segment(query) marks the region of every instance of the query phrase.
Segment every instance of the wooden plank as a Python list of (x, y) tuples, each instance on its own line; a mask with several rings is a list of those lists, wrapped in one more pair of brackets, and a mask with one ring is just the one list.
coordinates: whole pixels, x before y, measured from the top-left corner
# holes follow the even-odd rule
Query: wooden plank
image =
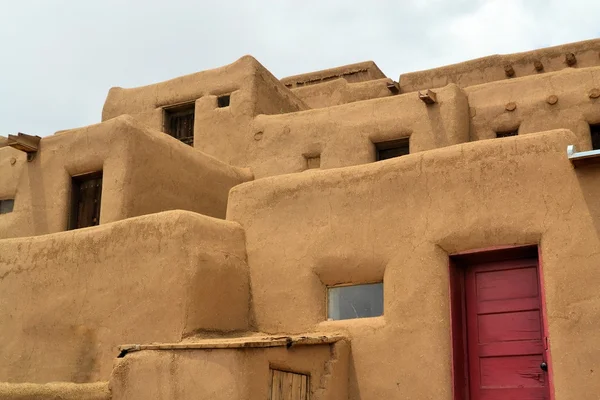
[(309, 380), (307, 375), (302, 375), (301, 380), (301, 386), (300, 399), (303, 400), (308, 400), (309, 398), (309, 390), (308, 383), (309, 385)]
[(282, 386), (282, 379), (283, 377), (281, 371), (273, 370), (273, 374), (272, 395), (272, 400), (285, 400), (283, 399)]
[(301, 395), (302, 375), (298, 374), (289, 374), (293, 376), (292, 377), (291, 398), (291, 400), (302, 400)]

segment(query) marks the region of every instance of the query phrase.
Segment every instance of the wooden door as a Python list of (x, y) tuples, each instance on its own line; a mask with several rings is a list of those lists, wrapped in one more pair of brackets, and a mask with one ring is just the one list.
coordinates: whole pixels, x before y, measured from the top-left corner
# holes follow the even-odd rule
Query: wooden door
[(307, 375), (272, 369), (271, 370), (271, 384), (269, 400), (309, 400), (309, 376)]
[(91, 174), (78, 176), (72, 178), (72, 201), (71, 214), (69, 224), (69, 229), (76, 229), (99, 225), (101, 203), (102, 183), (102, 172), (99, 172)]
[(545, 351), (537, 259), (522, 259), (473, 265), (467, 269), (465, 277), (466, 314), (470, 393), (470, 400), (548, 400), (549, 396), (547, 372), (543, 369), (545, 360)]

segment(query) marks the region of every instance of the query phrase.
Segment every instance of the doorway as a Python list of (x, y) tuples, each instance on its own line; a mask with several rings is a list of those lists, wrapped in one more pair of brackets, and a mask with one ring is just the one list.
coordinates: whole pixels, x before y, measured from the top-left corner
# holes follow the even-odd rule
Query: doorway
[(455, 400), (497, 400), (501, 399), (530, 400), (549, 400), (549, 365), (543, 313), (537, 246), (512, 248), (458, 255), (451, 257), (452, 326)]
[(71, 210), (69, 216), (68, 229), (76, 229), (99, 225), (101, 204), (102, 184), (102, 170), (94, 173), (75, 176), (71, 178)]

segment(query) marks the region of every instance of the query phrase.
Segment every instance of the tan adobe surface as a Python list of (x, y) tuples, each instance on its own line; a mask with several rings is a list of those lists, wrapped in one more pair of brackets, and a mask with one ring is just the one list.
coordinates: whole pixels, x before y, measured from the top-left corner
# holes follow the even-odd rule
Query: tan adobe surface
[[(28, 156), (0, 139), (0, 199), (10, 205), (0, 216), (0, 399), (146, 400), (151, 399), (279, 400), (276, 390), (299, 385), (292, 400), (455, 399), (456, 320), (451, 318), (451, 257), (474, 250), (531, 245), (539, 252), (540, 344), (550, 367), (546, 375), (513, 372), (549, 389), (544, 400), (598, 400), (600, 344), (600, 39), (522, 53), (490, 57), (400, 76), (399, 84), (386, 77), (372, 61), (278, 79), (250, 55), (225, 66), (137, 88), (111, 88), (99, 124), (61, 131), (41, 139), (38, 151)], [(328, 288), (379, 282), (383, 285), (383, 314), (337, 321), (328, 311)], [(98, 225), (68, 230), (75, 209), (73, 177), (103, 171)], [(193, 103), (193, 146), (167, 134), (166, 108)], [(408, 139), (408, 154), (380, 161), (381, 143)], [(571, 145), (589, 154), (588, 162), (575, 165), (566, 150)], [(217, 98), (229, 95), (225, 106)]]

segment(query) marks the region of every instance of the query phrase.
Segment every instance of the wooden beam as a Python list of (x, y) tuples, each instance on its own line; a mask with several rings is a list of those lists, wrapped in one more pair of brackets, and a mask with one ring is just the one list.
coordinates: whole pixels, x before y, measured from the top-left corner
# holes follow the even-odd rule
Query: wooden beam
[(419, 91), (418, 94), (419, 98), (425, 103), (429, 105), (437, 102), (436, 93), (428, 89), (425, 93), (423, 93)]
[(39, 148), (39, 143), (42, 137), (30, 135), (19, 133), (16, 135), (8, 135), (8, 140), (7, 145), (16, 149), (22, 151), (26, 153), (33, 153), (37, 152)]

